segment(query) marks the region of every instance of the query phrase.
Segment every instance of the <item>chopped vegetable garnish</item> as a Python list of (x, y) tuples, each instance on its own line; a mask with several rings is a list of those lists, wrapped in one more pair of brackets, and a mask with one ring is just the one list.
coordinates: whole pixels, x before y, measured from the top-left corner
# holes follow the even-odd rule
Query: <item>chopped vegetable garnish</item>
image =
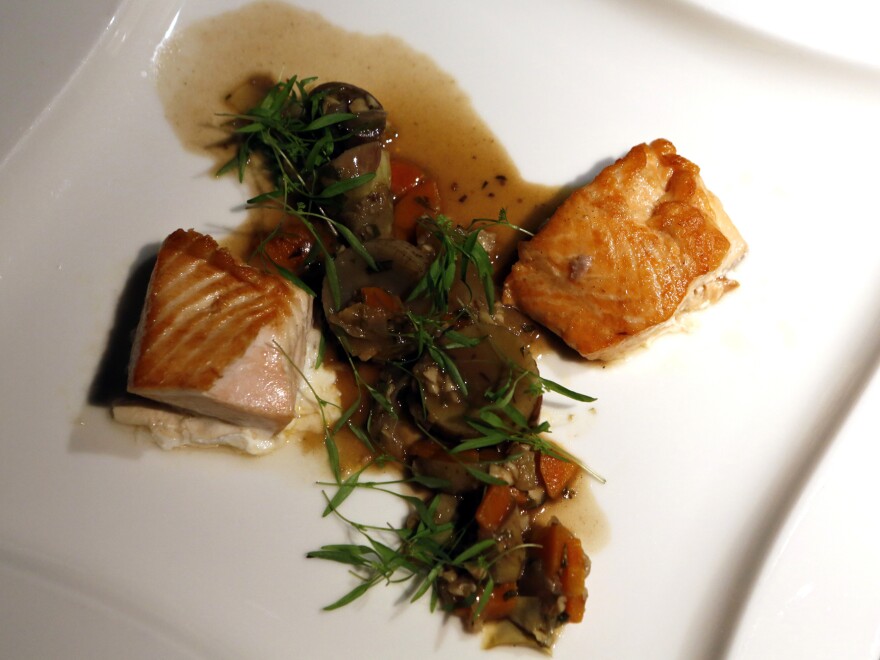
[[(431, 605), (459, 615), (468, 628), (503, 619), (519, 628), (539, 646), (549, 646), (562, 623), (583, 619), (588, 561), (579, 540), (558, 522), (543, 528), (533, 520), (545, 503), (561, 497), (582, 466), (546, 438), (550, 425), (539, 418), (543, 394), (552, 392), (582, 403), (593, 399), (540, 376), (530, 349), (532, 323), (497, 301), (488, 227), (514, 229), (502, 210), (497, 220), (480, 220), (463, 227), (444, 215), (436, 181), (421, 167), (400, 157), (389, 158), (384, 148), (385, 110), (369, 92), (342, 82), (310, 87), (314, 80), (293, 78), (275, 86), (257, 107), (234, 117), (238, 151), (222, 170), (235, 169), (240, 176), (257, 155), (275, 188), (251, 201), (274, 206), (288, 215), (283, 227), (264, 238), (256, 251), (264, 263), (295, 283), (317, 273), (324, 280), (315, 287), (337, 352), (350, 367), (359, 391), (324, 438), (335, 481), (326, 484), (326, 514), (347, 522), (360, 538), (352, 543), (327, 545), (307, 555), (346, 564), (360, 581), (326, 609), (342, 607), (380, 583), (413, 581), (412, 601), (430, 592)], [(403, 525), (367, 525), (346, 517), (342, 510), (349, 497), (363, 489), (386, 493), (407, 503), (412, 513)], [(372, 452), (371, 465), (397, 465), (401, 478), (375, 481), (365, 479), (368, 465), (346, 476), (340, 468), (335, 435), (346, 428)], [(362, 376), (363, 365), (372, 365), (373, 378)]]

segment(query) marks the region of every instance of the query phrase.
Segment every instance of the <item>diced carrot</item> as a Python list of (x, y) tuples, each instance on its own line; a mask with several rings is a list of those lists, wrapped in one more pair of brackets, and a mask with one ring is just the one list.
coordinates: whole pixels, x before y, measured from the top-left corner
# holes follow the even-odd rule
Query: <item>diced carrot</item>
[(402, 303), (399, 297), (393, 295), (381, 288), (369, 286), (361, 288), (361, 293), (364, 302), (367, 306), (380, 309), (391, 312), (397, 312), (402, 311), (403, 307)]
[(563, 493), (565, 488), (572, 480), (580, 468), (575, 463), (567, 462), (546, 454), (538, 453), (538, 468), (548, 496), (552, 499), (558, 499)]
[(263, 243), (262, 252), (273, 264), (289, 271), (296, 275), (302, 274), (308, 262), (308, 258), (313, 247), (314, 239), (301, 224), (292, 226), (289, 230), (279, 233)]
[(508, 617), (514, 609), (516, 605), (516, 584), (512, 582), (496, 585), (493, 589), (487, 602), (484, 606), (480, 614), (480, 618), (486, 621), (499, 620)]
[(561, 581), (564, 595), (582, 595), (585, 589), (585, 582), (588, 572), (586, 561), (586, 556), (582, 548), (580, 540), (572, 535), (565, 543), (565, 561), (561, 576)]
[(394, 205), (394, 214), (392, 234), (394, 238), (414, 242), (418, 219), (425, 215), (434, 215), (440, 212), (440, 198), (438, 186), (433, 180), (427, 179), (421, 182), (397, 199)]
[(424, 169), (411, 161), (399, 158), (391, 158), (391, 191), (395, 199), (399, 198), (415, 187), (428, 177)]
[(538, 540), (541, 545), (541, 557), (545, 574), (548, 578), (559, 579), (563, 594), (566, 598), (566, 613), (570, 622), (579, 622), (583, 619), (586, 597), (585, 581), (589, 572), (587, 560), (580, 541), (566, 528), (557, 522), (555, 522), (543, 531)]
[(491, 532), (496, 531), (508, 516), (514, 505), (514, 498), (511, 486), (491, 485), (486, 488), (482, 501), (477, 509), (475, 517), (478, 524), (481, 528)]
[(568, 621), (572, 623), (580, 623), (583, 619), (585, 608), (586, 598), (585, 594), (580, 596), (567, 596), (565, 610), (568, 617)]
[(540, 555), (545, 575), (551, 579), (560, 577), (560, 573), (563, 565), (566, 541), (572, 537), (571, 532), (558, 522), (554, 522), (542, 531), (537, 541), (541, 546)]

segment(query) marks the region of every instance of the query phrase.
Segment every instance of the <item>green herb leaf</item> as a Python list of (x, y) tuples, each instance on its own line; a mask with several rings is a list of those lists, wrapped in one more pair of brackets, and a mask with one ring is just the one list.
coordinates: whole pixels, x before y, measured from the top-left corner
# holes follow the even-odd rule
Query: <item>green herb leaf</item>
[(581, 402), (593, 402), (597, 400), (595, 397), (589, 396), (572, 390), (563, 386), (562, 385), (551, 380), (537, 375), (535, 375), (540, 381), (545, 391), (550, 391), (555, 392), (573, 400)]
[(334, 113), (331, 114), (319, 116), (302, 129), (304, 131), (313, 131), (341, 123), (356, 117), (356, 115), (349, 113)]
[(333, 603), (322, 608), (327, 611), (338, 609), (350, 603), (364, 595), (368, 590), (376, 584), (380, 580), (376, 579), (363, 582), (349, 592), (344, 596)]
[(495, 540), (491, 538), (477, 542), (456, 556), (452, 561), (453, 564), (460, 565), (495, 547)]
[(373, 180), (377, 174), (371, 172), (347, 179), (336, 181), (324, 188), (318, 196), (322, 199), (327, 199), (336, 197), (342, 195), (367, 183)]
[(362, 469), (352, 474), (343, 482), (339, 486), (333, 497), (329, 499), (324, 511), (322, 517), (329, 515), (335, 511), (351, 494), (355, 489), (362, 473)]

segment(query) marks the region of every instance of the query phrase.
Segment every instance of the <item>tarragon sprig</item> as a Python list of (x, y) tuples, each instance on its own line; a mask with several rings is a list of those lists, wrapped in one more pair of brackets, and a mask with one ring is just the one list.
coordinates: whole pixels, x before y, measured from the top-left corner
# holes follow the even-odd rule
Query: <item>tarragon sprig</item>
[(466, 283), (469, 269), (474, 267), (478, 280), (482, 285), (490, 310), (494, 305), (494, 274), (490, 257), (478, 239), (483, 227), (477, 227), (467, 231), (455, 225), (452, 220), (442, 214), (426, 221), (425, 226), (432, 234), (438, 245), (436, 256), (429, 266), (425, 274), (417, 283), (408, 296), (408, 302), (424, 297), (430, 300), (433, 314), (442, 314), (449, 310), (449, 296), (456, 279)]
[[(435, 519), (441, 497), (435, 496), (427, 501), (384, 487), (399, 481), (386, 482), (359, 482), (352, 486), (386, 492), (404, 500), (415, 514), (416, 522), (402, 527), (369, 525), (357, 522), (344, 516), (339, 509), (338, 503), (328, 499), (328, 509), (346, 523), (364, 539), (364, 543), (330, 544), (308, 553), (306, 557), (330, 560), (349, 565), (360, 581), (354, 588), (323, 609), (330, 610), (342, 607), (362, 596), (371, 588), (383, 582), (387, 584), (414, 581), (410, 602), (415, 602), (430, 590), (432, 594), (430, 608), (435, 610), (438, 600), (436, 582), (443, 571), (474, 569), (487, 575), (492, 565), (506, 554), (527, 545), (523, 544), (500, 553), (496, 552), (496, 542), (492, 538), (474, 541), (467, 541), (473, 538), (472, 524), (457, 527), (451, 522), (437, 523)], [(482, 596), (487, 596), (494, 585), (489, 576)]]
[[(356, 399), (331, 424), (324, 407), (334, 405), (312, 392), (319, 405), (325, 429), (325, 443), (334, 481), (323, 485), (336, 488), (326, 499), (325, 515), (335, 515), (352, 527), (363, 542), (326, 545), (306, 556), (346, 563), (361, 582), (325, 609), (335, 609), (353, 601), (378, 583), (413, 581), (412, 601), (432, 591), (431, 608), (437, 604), (437, 582), (443, 571), (477, 569), (486, 577), (468, 605), (479, 599), (474, 616), (486, 605), (494, 585), (488, 569), (501, 555), (493, 538), (475, 541), (473, 522), (463, 525), (435, 522), (440, 495), (425, 499), (397, 491), (397, 486), (413, 485), (436, 489), (445, 486), (438, 478), (410, 473), (406, 478), (381, 482), (362, 479), (368, 466), (343, 476), (335, 436), (346, 427), (374, 452), (373, 465), (396, 460), (376, 453), (367, 432), (352, 421), (365, 393), (392, 414), (394, 408), (381, 392), (362, 380), (350, 354), (346, 353), (359, 387)], [(323, 224), (334, 235), (339, 236), (370, 265), (376, 268), (368, 251), (347, 227), (326, 215), (323, 209), (351, 190), (372, 180), (373, 173), (323, 186), (319, 172), (330, 163), (342, 134), (333, 128), (355, 116), (348, 113), (322, 114), (322, 94), (309, 91), (314, 79), (293, 77), (274, 86), (257, 106), (243, 113), (229, 115), (238, 142), (235, 153), (216, 173), (235, 171), (242, 181), (248, 166), (260, 161), (273, 188), (248, 200), (248, 206), (268, 206), (300, 218), (311, 234), (320, 253), (335, 309), (341, 306), (340, 287), (331, 250), (318, 227)], [(481, 342), (455, 331), (457, 316), (474, 312), (450, 308), (450, 298), (455, 282), (478, 281), (491, 315), (495, 304), (494, 274), (491, 260), (479, 237), (482, 230), (493, 226), (525, 231), (509, 223), (502, 210), (497, 220), (480, 220), (461, 228), (444, 216), (425, 221), (436, 248), (435, 257), (406, 301), (427, 300), (432, 311), (422, 316), (408, 311), (416, 351), (396, 365), (402, 369), (426, 353), (439, 364), (465, 395), (468, 387), (447, 351)], [(486, 393), (487, 403), (467, 422), (477, 434), (449, 450), (452, 461), (464, 451), (515, 442), (526, 444), (537, 450), (570, 461), (578, 461), (544, 438), (549, 423), (531, 424), (512, 403), (515, 390), (525, 377), (532, 396), (552, 391), (582, 402), (594, 400), (532, 373), (511, 368), (511, 378), (496, 392)], [(365, 525), (343, 516), (339, 507), (359, 488), (389, 493), (405, 501), (414, 514), (414, 522), (400, 527)], [(465, 465), (471, 476), (488, 485), (500, 482), (480, 465)], [(295, 274), (274, 263), (278, 273), (315, 295)], [(432, 439), (429, 429), (422, 429), (425, 438)], [(273, 234), (257, 247), (259, 253)], [(600, 481), (601, 477), (581, 466)]]
[[(277, 208), (289, 215), (298, 217), (310, 232), (322, 256), (334, 303), (340, 304), (340, 287), (332, 260), (333, 255), (314, 223), (323, 223), (334, 235), (339, 235), (373, 267), (372, 258), (355, 235), (343, 224), (325, 214), (320, 205), (334, 202), (342, 195), (371, 181), (376, 173), (368, 173), (322, 185), (318, 172), (331, 162), (337, 142), (347, 138), (336, 135), (332, 128), (355, 117), (352, 113), (322, 113), (323, 92), (312, 93), (309, 88), (316, 78), (299, 79), (294, 76), (273, 86), (258, 105), (243, 113), (224, 115), (232, 119), (233, 133), (238, 139), (235, 154), (217, 170), (217, 177), (233, 170), (243, 182), (247, 167), (259, 159), (274, 188), (248, 199), (247, 206)], [(292, 273), (279, 269), (281, 274), (314, 296), (313, 292)]]

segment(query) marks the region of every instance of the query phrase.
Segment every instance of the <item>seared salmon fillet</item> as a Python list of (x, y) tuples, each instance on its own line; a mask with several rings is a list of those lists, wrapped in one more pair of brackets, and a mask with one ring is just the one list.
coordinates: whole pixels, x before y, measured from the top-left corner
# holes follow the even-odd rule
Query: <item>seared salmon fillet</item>
[(698, 166), (679, 155), (671, 142), (662, 139), (632, 148), (627, 155), (602, 171), (593, 182), (573, 193), (530, 241), (519, 244), (518, 258), (504, 284), (504, 303), (512, 304), (556, 334), (587, 359), (614, 359), (674, 324), (680, 313), (711, 303), (736, 284), (725, 275), (744, 256), (747, 246), (723, 209), (719, 200), (704, 186)]
[(194, 413), (216, 418), (238, 425), (280, 432), (294, 417), (299, 374), (291, 362), (302, 370), (307, 332), (312, 326), (311, 297), (281, 278), (242, 264), (210, 237), (191, 230), (177, 230), (164, 241), (157, 256), (132, 351), (128, 383), (129, 392)]

